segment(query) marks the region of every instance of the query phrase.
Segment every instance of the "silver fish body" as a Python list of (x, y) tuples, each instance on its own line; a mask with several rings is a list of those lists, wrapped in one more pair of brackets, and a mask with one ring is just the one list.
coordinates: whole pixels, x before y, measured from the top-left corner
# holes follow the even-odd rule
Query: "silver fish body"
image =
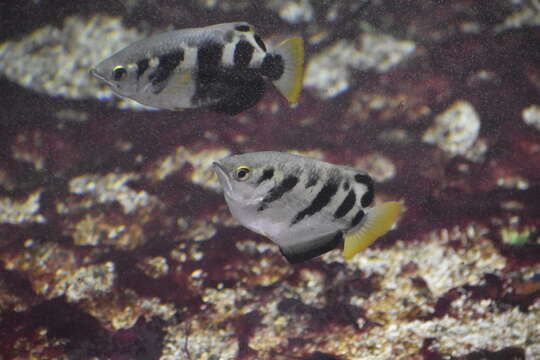
[(176, 30), (156, 35), (136, 42), (99, 63), (90, 73), (107, 83), (117, 95), (130, 98), (144, 105), (163, 109), (176, 110), (204, 107), (215, 111), (234, 115), (256, 104), (262, 97), (265, 91), (265, 80), (271, 80), (291, 102), (296, 102), (301, 88), (303, 61), (303, 44), (301, 38), (293, 37), (285, 40), (274, 49), (266, 45), (250, 24), (242, 22), (220, 24), (199, 28)]
[(256, 152), (232, 156), (214, 163), (214, 168), (223, 187), (226, 201), (233, 216), (244, 226), (271, 239), (278, 244), (284, 256), (292, 263), (306, 260), (318, 256), (339, 246), (345, 238), (344, 254), (347, 259), (367, 246), (391, 227), (401, 212), (401, 205), (396, 202), (385, 203), (374, 208), (370, 208), (374, 198), (374, 182), (368, 174), (347, 166), (336, 165), (310, 158), (286, 153), (274, 152)]

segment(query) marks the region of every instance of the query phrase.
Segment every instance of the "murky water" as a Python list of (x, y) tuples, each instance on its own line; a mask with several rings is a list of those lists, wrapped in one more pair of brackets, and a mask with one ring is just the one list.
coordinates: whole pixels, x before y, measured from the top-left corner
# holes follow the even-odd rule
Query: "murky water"
[[(467, 359), (540, 359), (540, 46), (540, 7), (537, 1), (292, 1), (154, 1), (85, 2), (27, 1), (3, 5), (0, 53), (0, 312), (0, 358), (5, 359)], [(297, 106), (291, 107), (271, 84), (259, 104), (233, 117), (201, 109), (181, 111), (151, 110), (117, 97), (87, 71), (99, 61), (140, 38), (176, 28), (197, 27), (241, 19), (253, 24), (263, 39), (295, 34), (304, 37), (306, 66), (303, 90)], [(338, 249), (301, 264), (289, 265), (273, 242), (240, 226), (230, 214), (210, 163), (231, 154), (266, 150), (293, 152), (365, 170), (376, 180), (376, 202), (398, 200), (407, 209), (394, 229), (347, 263)]]

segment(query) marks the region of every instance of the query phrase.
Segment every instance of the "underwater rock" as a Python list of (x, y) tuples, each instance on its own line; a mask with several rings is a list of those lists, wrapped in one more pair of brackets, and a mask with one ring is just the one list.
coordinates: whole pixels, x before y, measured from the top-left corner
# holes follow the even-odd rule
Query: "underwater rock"
[(416, 48), (414, 42), (405, 40), (398, 40), (389, 35), (373, 33), (364, 33), (354, 41), (341, 40), (321, 51), (307, 62), (304, 84), (305, 88), (313, 90), (317, 96), (323, 99), (331, 98), (347, 90), (353, 77), (354, 71), (364, 71), (371, 70), (381, 73), (388, 71), (412, 55)]
[(535, 127), (536, 129), (540, 131), (540, 106), (536, 105), (532, 105), (524, 109), (522, 113), (522, 117), (525, 123), (528, 125)]
[(358, 159), (355, 161), (353, 167), (366, 171), (375, 181), (380, 182), (388, 181), (392, 179), (396, 176), (397, 171), (395, 166), (391, 159), (379, 153), (374, 153)]
[(69, 182), (70, 192), (78, 195), (89, 194), (96, 202), (101, 204), (115, 201), (119, 202), (123, 209), (125, 214), (130, 214), (138, 208), (149, 206), (152, 202), (156, 202), (157, 200), (144, 191), (137, 192), (125, 185), (127, 182), (135, 180), (139, 178), (138, 174), (128, 173), (126, 174), (109, 174), (105, 176), (95, 175), (84, 175), (76, 177)]
[(46, 153), (43, 148), (44, 140), (41, 132), (37, 131), (31, 134), (19, 134), (11, 148), (14, 159), (26, 162), (32, 164), (37, 171), (44, 170), (46, 159)]
[(536, 26), (540, 25), (540, 3), (536, 0), (525, 0), (523, 1), (510, 1), (517, 9), (500, 24), (496, 27), (496, 31), (507, 31), (513, 29), (531, 26)]
[(65, 294), (68, 302), (77, 302), (83, 299), (86, 299), (98, 296), (111, 291), (116, 277), (114, 266), (114, 263), (109, 262), (101, 264), (82, 267), (76, 270), (67, 282), (67, 286)]
[(42, 223), (46, 221), (45, 217), (38, 213), (40, 206), (39, 202), (42, 190), (37, 190), (28, 196), (27, 200), (19, 201), (13, 200), (10, 198), (0, 198), (0, 223), (19, 224), (30, 222)]
[(28, 294), (18, 293), (13, 291), (11, 284), (8, 279), (0, 278), (0, 320), (2, 317), (3, 313), (15, 312), (17, 313), (27, 311), (31, 306), (36, 305), (38, 299), (33, 299), (28, 302)]
[(208, 149), (202, 149), (198, 151), (193, 151), (183, 146), (181, 146), (176, 149), (175, 153), (167, 156), (157, 161), (156, 163), (146, 175), (154, 181), (161, 181), (165, 179), (173, 173), (181, 170), (186, 165), (191, 165), (192, 169), (187, 176), (194, 183), (216, 191), (220, 191), (221, 187), (214, 172), (211, 167), (212, 162), (216, 159), (225, 158), (231, 154), (230, 150), (222, 148)]
[[(439, 297), (453, 288), (465, 285), (476, 285), (482, 283), (485, 274), (498, 274), (506, 265), (506, 259), (497, 253), (492, 243), (485, 237), (486, 230), (472, 224), (465, 229), (456, 228), (450, 229), (444, 229), (439, 232), (428, 234), (426, 239), (416, 245), (396, 243), (395, 247), (382, 252), (375, 250), (373, 256), (368, 253), (362, 258), (358, 258), (354, 265), (369, 275), (375, 274), (382, 276), (381, 285), (387, 287), (386, 296), (389, 296), (395, 290), (397, 297), (406, 297), (407, 290), (412, 284), (411, 279), (421, 276), (431, 296)], [(399, 299), (389, 299), (388, 307)], [(399, 273), (406, 268), (410, 269), (405, 273)], [(444, 244), (453, 245), (450, 247), (444, 246)], [(407, 282), (411, 281), (409, 285), (403, 284)]]
[[(111, 90), (105, 86), (98, 83), (97, 79), (90, 76), (89, 71), (96, 63), (144, 36), (144, 34), (132, 29), (127, 29), (123, 26), (120, 18), (97, 15), (87, 19), (75, 16), (66, 18), (61, 28), (51, 25), (45, 26), (35, 31), (18, 41), (9, 41), (0, 45), (0, 73), (12, 81), (37, 92), (74, 99), (94, 98), (105, 99), (113, 97)], [(128, 106), (138, 108), (144, 108), (130, 101), (125, 100), (120, 106)]]
[(272, 10), (276, 11), (282, 19), (288, 22), (293, 24), (304, 23), (308, 23), (313, 20), (314, 14), (314, 10), (309, 0), (302, 0), (288, 1), (284, 2), (279, 0), (272, 0), (268, 2), (267, 7)]
[(525, 359), (527, 360), (531, 360), (540, 358), (540, 344), (534, 344), (527, 346), (525, 353)]
[(463, 101), (457, 101), (442, 113), (436, 116), (434, 125), (425, 132), (423, 137), (423, 141), (429, 144), (435, 144), (451, 156), (464, 155), (472, 147), (478, 136), (480, 129), (480, 119), (476, 111), (470, 103)]
[(238, 11), (244, 10), (250, 6), (250, 2), (246, 0), (197, 0), (197, 4), (202, 7), (207, 8), (217, 8), (223, 12)]
[(32, 288), (35, 293), (49, 299), (63, 295), (66, 291), (73, 277), (77, 270), (78, 261), (75, 252), (52, 242), (36, 243), (32, 240), (27, 240), (22, 249), (3, 252), (0, 257), (4, 265), (4, 268), (11, 271), (16, 271), (31, 283)]
[(237, 359), (239, 348), (238, 340), (235, 334), (234, 327), (230, 324), (226, 324), (215, 326), (214, 322), (209, 319), (202, 318), (193, 320), (175, 326), (171, 326), (166, 329), (167, 333), (165, 337), (163, 352), (160, 360), (191, 359), (217, 359), (230, 360)]
[[(465, 356), (471, 352), (480, 349), (491, 351), (497, 351), (512, 346), (525, 346), (529, 341), (535, 343), (539, 341), (540, 333), (535, 324), (540, 314), (538, 305), (531, 307), (526, 314), (516, 309), (497, 311), (488, 317), (485, 313), (492, 313), (491, 308), (496, 305), (492, 300), (484, 300), (479, 303), (471, 304), (464, 304), (462, 299), (458, 299), (455, 306), (461, 308), (456, 316), (446, 316), (442, 318), (424, 322), (416, 321), (410, 323), (410, 327), (399, 329), (404, 336), (417, 336), (434, 338), (436, 340), (430, 345), (430, 349), (436, 349), (442, 352), (454, 356)], [(514, 324), (511, 326), (501, 326), (501, 324)]]
[[(373, 1), (356, 12), (362, 2), (272, 1), (274, 10), (253, 1), (129, 1), (125, 9), (106, 1), (93, 2), (90, 8), (78, 2), (66, 13), (42, 2), (23, 0), (20, 7), (10, 7), (33, 33), (22, 31), (6, 34), (0, 57), (0, 103), (5, 111), (0, 126), (0, 284), (0, 357), (8, 359), (240, 359), (244, 360), (445, 359), (537, 359), (540, 340), (540, 132), (537, 125), (539, 78), (537, 41), (540, 27), (525, 23), (497, 31), (509, 15), (536, 4), (530, 1), (426, 2)], [(226, 20), (247, 19), (269, 37), (298, 32), (306, 41), (306, 87), (297, 106), (289, 108), (272, 89), (258, 105), (232, 119), (204, 112), (134, 111), (111, 106), (95, 96), (111, 96), (85, 75), (89, 64), (144, 34), (170, 27), (201, 26)], [(241, 227), (230, 214), (210, 163), (231, 154), (264, 150), (286, 151), (365, 169), (377, 180), (375, 202), (398, 200), (407, 209), (394, 229), (347, 263), (338, 250), (296, 266), (286, 265), (275, 243)], [(281, 9), (312, 8), (309, 22), (291, 12), (282, 18)], [(37, 20), (30, 12), (52, 8)], [(59, 63), (75, 73), (64, 75)]]
[(159, 256), (154, 257), (149, 257), (144, 259), (139, 263), (137, 265), (146, 275), (152, 278), (156, 279), (167, 275), (169, 270), (169, 266), (165, 257)]
[(172, 303), (163, 303), (159, 298), (153, 297), (150, 298), (138, 295), (133, 290), (127, 289), (122, 290), (107, 294), (105, 296), (95, 297), (80, 303), (81, 308), (101, 322), (102, 326), (111, 331), (126, 330), (134, 327), (140, 318), (144, 318), (149, 321), (153, 318), (160, 318), (164, 320), (170, 320), (178, 311)]

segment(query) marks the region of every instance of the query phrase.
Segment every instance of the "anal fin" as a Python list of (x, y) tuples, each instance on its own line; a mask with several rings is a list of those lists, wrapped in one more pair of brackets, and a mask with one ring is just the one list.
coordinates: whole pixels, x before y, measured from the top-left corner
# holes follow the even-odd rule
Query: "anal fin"
[(343, 253), (344, 258), (348, 260), (354, 256), (357, 253), (364, 250), (378, 238), (388, 232), (400, 215), (402, 211), (402, 205), (398, 202), (385, 202), (374, 207), (368, 210), (365, 222), (360, 225), (360, 227), (344, 234), (344, 240), (345, 238)]
[(265, 84), (263, 78), (258, 78), (236, 87), (229, 87), (227, 96), (222, 98), (222, 99), (208, 108), (211, 110), (220, 113), (222, 113), (233, 116), (256, 105), (261, 99), (265, 92)]
[(340, 231), (330, 236), (326, 236), (315, 240), (308, 246), (305, 245), (301, 247), (292, 248), (288, 248), (280, 246), (280, 250), (282, 254), (287, 260), (289, 263), (293, 264), (303, 262), (312, 259), (332, 250), (339, 246), (343, 239), (341, 231)]

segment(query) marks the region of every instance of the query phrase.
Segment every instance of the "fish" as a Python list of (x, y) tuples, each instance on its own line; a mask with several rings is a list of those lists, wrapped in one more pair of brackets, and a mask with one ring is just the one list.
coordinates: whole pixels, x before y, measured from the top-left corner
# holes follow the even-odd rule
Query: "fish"
[(268, 238), (278, 245), (282, 254), (290, 264), (312, 259), (338, 247), (343, 247), (343, 256), (347, 261), (370, 245), (378, 238), (388, 232), (398, 219), (404, 207), (398, 201), (389, 201), (372, 206), (374, 199), (374, 181), (367, 173), (348, 166), (333, 164), (312, 158), (283, 152), (264, 151), (234, 155), (213, 162), (212, 166), (223, 189), (225, 200), (232, 215), (245, 227)]
[(266, 90), (266, 82), (271, 81), (285, 98), (292, 104), (297, 103), (302, 88), (304, 55), (303, 39), (297, 35), (285, 38), (275, 44), (265, 43), (252, 25), (246, 22), (231, 22), (196, 28), (181, 29), (162, 33), (137, 41), (102, 61), (90, 70), (91, 74), (107, 84), (116, 95), (134, 100), (144, 105), (160, 109), (179, 110), (194, 108), (205, 108), (220, 113), (235, 115), (256, 105), (262, 98)]

